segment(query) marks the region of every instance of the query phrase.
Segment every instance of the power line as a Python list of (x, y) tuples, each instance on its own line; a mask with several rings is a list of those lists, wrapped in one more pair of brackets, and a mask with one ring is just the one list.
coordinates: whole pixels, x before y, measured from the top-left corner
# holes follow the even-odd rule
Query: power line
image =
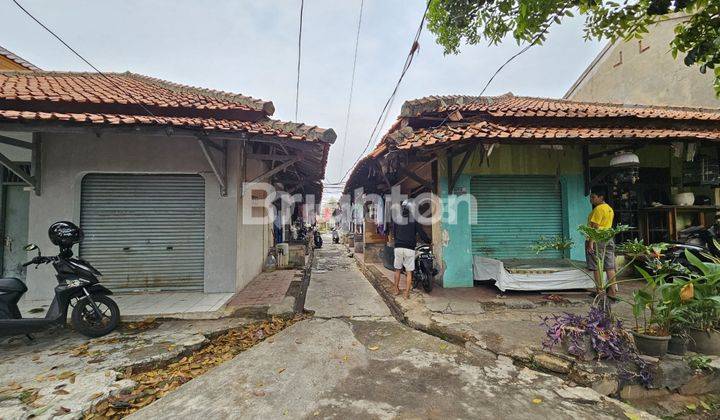
[(419, 48), (419, 39), (423, 29), (429, 7), (432, 0), (428, 0), (427, 4), (409, 52), (404, 64), (399, 78), (390, 96), (387, 100), (377, 120), (366, 145), (358, 157), (338, 182), (328, 183), (325, 185), (341, 184), (353, 168), (360, 160), (364, 155), (368, 148), (372, 143), (378, 130), (387, 117), (385, 115), (389, 110), (394, 100), (400, 85), (406, 73), (410, 67), (415, 56)]
[(127, 95), (129, 99), (134, 101), (147, 113), (152, 117), (156, 117), (143, 103), (136, 99), (125, 89), (101, 71), (89, 61), (80, 54), (59, 36), (26, 9), (16, 0), (12, 0), (14, 4), (24, 12), (28, 16), (48, 32), (67, 48), (75, 55), (79, 58), (118, 89)]
[[(481, 100), (484, 93), (495, 78), (508, 64), (518, 57), (523, 54), (536, 44), (547, 32), (554, 21), (554, 19), (546, 22), (544, 28), (534, 37), (532, 41), (518, 52), (507, 59), (503, 64), (499, 66), (486, 83), (476, 99), (469, 102), (464, 106), (469, 106), (474, 104)], [(448, 120), (450, 113), (448, 113), (439, 124), (438, 124), (433, 127), (440, 127)]]
[(349, 130), (349, 126), (351, 111), (351, 106), (352, 102), (356, 69), (357, 62), (359, 41), (361, 30), (363, 12), (364, 0), (361, 0), (355, 43), (352, 72), (349, 95), (345, 126), (343, 137), (343, 142), (340, 163), (340, 170), (342, 171)]
[(300, 11), (299, 27), (298, 40), (298, 47), (297, 70), (296, 92), (295, 103), (295, 121), (298, 121), (299, 97), (300, 80), (301, 62), (302, 31), (303, 25), (304, 0), (301, 0)]

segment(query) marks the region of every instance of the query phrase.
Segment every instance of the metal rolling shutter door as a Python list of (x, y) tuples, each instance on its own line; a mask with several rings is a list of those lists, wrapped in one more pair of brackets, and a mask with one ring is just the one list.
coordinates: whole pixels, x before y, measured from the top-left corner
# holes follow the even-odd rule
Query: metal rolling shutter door
[(150, 290), (203, 290), (204, 275), (205, 195), (204, 179), (197, 175), (138, 175), (116, 174), (89, 174), (82, 180), (81, 203), (81, 226), (86, 234), (80, 249), (80, 255), (103, 273), (102, 283), (115, 291)]
[(476, 224), (471, 226), (473, 254), (502, 259), (563, 258), (562, 251), (546, 251), (539, 255), (531, 249), (534, 243), (542, 236), (549, 238), (563, 234), (561, 191), (557, 178), (550, 176), (489, 176), (474, 176), (471, 180), (471, 192), (477, 201), (477, 217)]

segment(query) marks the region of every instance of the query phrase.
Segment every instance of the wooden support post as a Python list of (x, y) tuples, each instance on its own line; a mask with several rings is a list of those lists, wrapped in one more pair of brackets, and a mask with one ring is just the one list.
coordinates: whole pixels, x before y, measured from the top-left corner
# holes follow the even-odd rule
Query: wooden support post
[(42, 159), (42, 153), (41, 155), (42, 148), (41, 133), (37, 132), (34, 132), (32, 138), (31, 161), (31, 165), (30, 172), (35, 181), (34, 190), (35, 196), (41, 196), (42, 174), (42, 169), (41, 165)]
[(475, 144), (467, 149), (456, 172), (452, 174), (452, 178), (449, 180), (449, 184), (448, 189), (449, 193), (453, 191), (455, 187), (457, 181), (464, 170), (470, 158), (476, 147)]
[(589, 145), (582, 145), (582, 165), (583, 169), (584, 191), (586, 196), (590, 195), (591, 181), (589, 157)]
[(399, 171), (407, 177), (427, 187), (431, 190), (433, 189), (433, 185), (432, 181), (430, 181), (426, 180), (415, 174), (403, 167), (399, 167)]
[(1, 135), (0, 136), (0, 144), (5, 144), (9, 145), (23, 148), (28, 149), (32, 149), (32, 143), (5, 136)]
[(20, 178), (29, 185), (34, 188), (36, 187), (36, 182), (35, 178), (26, 172), (16, 164), (4, 155), (5, 154), (0, 153), (0, 164), (1, 164)]
[[(198, 136), (198, 140), (200, 147), (208, 162), (217, 180), (220, 187), (220, 195), (224, 197), (227, 196), (226, 168), (224, 172), (216, 162), (210, 150), (209, 150), (211, 142), (206, 138), (202, 136)], [(226, 153), (223, 153), (223, 162), (226, 163)]]

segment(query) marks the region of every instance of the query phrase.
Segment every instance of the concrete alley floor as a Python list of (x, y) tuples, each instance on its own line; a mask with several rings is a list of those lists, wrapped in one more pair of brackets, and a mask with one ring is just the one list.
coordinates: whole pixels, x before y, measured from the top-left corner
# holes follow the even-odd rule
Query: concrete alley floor
[(653, 417), (587, 388), (567, 386), (560, 378), (514, 365), (510, 358), (478, 354), (405, 326), (394, 319), (380, 297), (357, 269), (353, 260), (341, 246), (329, 244), (317, 251), (305, 307), (315, 313), (315, 318), (299, 322), (207, 373), (183, 385), (176, 391), (133, 414), (131, 418), (359, 418), (516, 418), (520, 419), (635, 418)]
[(324, 248), (317, 250), (311, 274), (311, 279), (306, 298), (305, 309), (314, 313), (314, 317), (325, 318), (352, 317), (391, 317), (391, 312), (376, 291), (359, 270), (354, 260), (347, 257), (345, 248), (339, 245), (327, 244)]
[[(247, 324), (253, 321), (240, 318), (228, 318), (217, 320), (180, 320), (160, 322), (149, 321), (123, 325), (120, 329), (102, 338), (89, 339), (69, 329), (58, 329), (34, 335), (35, 339), (31, 342), (23, 336), (0, 339), (0, 419), (7, 420), (34, 418), (78, 418), (96, 402), (133, 386), (132, 382), (121, 379), (121, 373), (130, 367), (160, 364), (177, 358), (206, 344), (210, 335)], [(33, 402), (25, 404), (32, 395)]]

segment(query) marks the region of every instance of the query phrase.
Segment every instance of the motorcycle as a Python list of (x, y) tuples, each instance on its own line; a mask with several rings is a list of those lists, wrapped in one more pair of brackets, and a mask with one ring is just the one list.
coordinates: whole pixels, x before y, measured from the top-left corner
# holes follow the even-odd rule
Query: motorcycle
[(314, 229), (313, 234), (313, 239), (315, 248), (322, 248), (323, 242), (322, 236), (321, 236), (320, 232), (316, 229)]
[[(79, 243), (82, 238), (82, 231), (70, 222), (59, 222), (51, 226), (50, 234), (52, 242), (60, 247), (60, 253), (56, 256), (43, 256), (38, 246), (31, 243), (24, 248), (28, 252), (37, 250), (38, 254), (22, 266), (51, 264), (55, 270), (58, 284), (55, 288), (55, 295), (44, 318), (23, 318), (17, 304), (22, 296), (28, 289), (24, 282), (16, 278), (0, 278), (0, 336), (27, 335), (45, 330), (51, 327), (66, 325), (68, 310), (72, 308), (70, 323), (75, 330), (88, 337), (98, 337), (108, 334), (116, 328), (120, 320), (119, 306), (108, 296), (114, 294), (99, 283), (102, 274), (89, 263), (79, 258), (74, 258), (71, 249), (72, 243)], [(53, 229), (61, 235), (70, 233), (72, 239), (53, 237)], [(77, 231), (71, 232), (74, 227)]]
[(339, 244), (340, 240), (339, 234), (337, 230), (333, 228), (332, 233), (332, 240), (334, 244)]
[(438, 270), (435, 267), (435, 259), (431, 245), (420, 245), (416, 247), (415, 262), (415, 269), (413, 275), (413, 288), (418, 288), (422, 287), (426, 293), (430, 293), (433, 287), (434, 277), (438, 274)]
[(715, 225), (708, 228), (700, 226), (693, 226), (680, 231), (678, 235), (681, 240), (676, 242), (670, 243), (663, 254), (663, 259), (673, 264), (678, 264), (687, 269), (692, 271), (697, 270), (688, 260), (685, 251), (689, 251), (693, 255), (703, 261), (709, 261), (708, 256), (720, 258), (720, 250), (718, 247)]

